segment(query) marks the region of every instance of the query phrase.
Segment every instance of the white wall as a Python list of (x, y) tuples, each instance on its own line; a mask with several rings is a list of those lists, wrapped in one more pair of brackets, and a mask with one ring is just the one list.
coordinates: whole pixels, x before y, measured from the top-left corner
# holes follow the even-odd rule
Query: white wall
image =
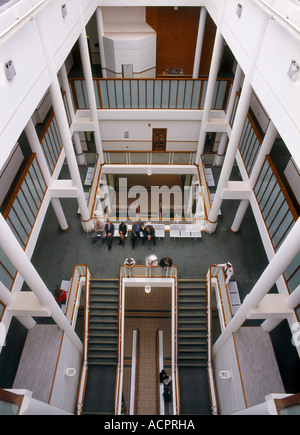
[[(300, 141), (300, 76), (296, 83), (288, 77), (287, 72), (293, 59), (300, 62), (300, 49), (299, 38), (297, 38), (284, 27), (270, 17), (252, 0), (242, 0), (238, 2), (244, 7), (240, 19), (236, 14), (237, 1), (233, 0), (227, 0), (221, 31), (226, 41), (245, 74), (248, 73), (250, 63), (257, 41), (260, 48), (251, 84), (262, 105), (274, 123), (280, 135), (293, 156), (298, 167), (300, 163), (299, 145)], [(206, 0), (206, 6), (214, 21), (218, 22), (220, 5), (218, 0)], [(300, 8), (293, 8), (293, 21), (300, 19)], [(258, 42), (256, 36), (262, 28), (266, 30), (263, 39)]]

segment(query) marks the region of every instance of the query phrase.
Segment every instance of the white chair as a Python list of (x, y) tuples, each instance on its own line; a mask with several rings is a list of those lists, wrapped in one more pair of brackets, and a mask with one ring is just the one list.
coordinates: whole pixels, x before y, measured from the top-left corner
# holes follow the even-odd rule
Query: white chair
[(232, 282), (230, 281), (227, 286), (228, 288), (229, 297), (231, 305), (233, 315), (236, 313), (239, 308), (241, 304), (238, 287), (236, 282)]
[(163, 224), (154, 224), (153, 227), (155, 231), (155, 236), (158, 238), (165, 237), (165, 225)]
[(170, 237), (174, 237), (174, 240), (176, 237), (180, 237), (180, 225), (178, 224), (171, 224), (170, 227)]
[(192, 224), (190, 227), (191, 233), (191, 237), (197, 238), (201, 238), (202, 236), (201, 232), (202, 228), (202, 225), (198, 224)]
[(190, 229), (190, 225), (185, 224), (181, 224), (181, 229), (180, 227), (181, 232), (180, 237), (190, 237), (191, 235)]

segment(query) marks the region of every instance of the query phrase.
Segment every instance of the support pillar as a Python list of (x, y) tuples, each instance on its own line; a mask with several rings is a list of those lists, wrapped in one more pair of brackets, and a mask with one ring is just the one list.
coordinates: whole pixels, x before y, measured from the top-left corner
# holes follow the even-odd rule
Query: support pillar
[(226, 122), (229, 123), (232, 113), (237, 93), (240, 88), (241, 84), (242, 76), (243, 75), (242, 70), (239, 64), (238, 64), (236, 68), (236, 70), (232, 88), (229, 100), (225, 117)]
[(102, 72), (102, 77), (105, 78), (107, 77), (105, 55), (103, 41), (104, 32), (103, 19), (102, 9), (103, 8), (99, 7), (96, 10), (96, 17), (98, 36), (99, 46), (100, 52), (100, 56)]
[(235, 233), (239, 231), (240, 226), (242, 222), (247, 209), (249, 204), (249, 200), (245, 199), (247, 200), (241, 200), (240, 204), (236, 213), (233, 223), (231, 227), (231, 232)]
[(93, 230), (93, 224), (90, 219), (90, 214), (88, 210), (81, 181), (70, 133), (68, 122), (57, 76), (53, 59), (51, 55), (51, 47), (48, 41), (49, 36), (46, 31), (46, 27), (43, 23), (43, 17), (37, 16), (37, 22), (38, 28), (44, 49), (44, 54), (47, 64), (47, 69), (50, 77), (51, 83), (49, 90), (51, 99), (60, 133), (68, 164), (73, 184), (76, 188), (78, 193), (78, 204), (80, 208), (82, 225), (84, 230), (87, 232)]
[[(277, 135), (277, 130), (271, 120), (262, 143), (260, 151), (251, 174), (249, 181), (250, 186), (253, 190), (260, 172), (266, 157), (269, 153), (272, 147)], [(235, 233), (239, 231), (240, 226), (242, 222), (248, 206), (249, 202), (248, 200), (242, 200), (240, 204), (235, 217), (233, 223), (231, 227), (231, 231)]]
[(250, 80), (244, 83), (244, 84), (235, 118), (235, 119), (223, 165), (218, 184), (213, 204), (208, 217), (208, 221), (206, 227), (206, 231), (210, 233), (215, 230), (218, 218), (218, 214), (222, 201), (222, 190), (226, 187), (234, 164), (235, 158), (241, 135), (249, 107), (252, 95), (252, 89), (250, 84)]
[(222, 165), (226, 149), (227, 143), (227, 133), (222, 133), (221, 139), (220, 142), (217, 153), (215, 156), (213, 165), (217, 167), (223, 166)]
[(23, 250), (21, 246), (16, 239), (2, 215), (0, 213), (0, 247), (15, 268), (20, 274), (31, 290), (35, 293), (41, 304), (48, 308), (51, 315), (58, 327), (65, 331), (70, 340), (79, 351), (82, 352), (83, 347), (82, 343), (68, 321), (66, 317), (56, 302), (52, 294), (48, 289), (29, 259), (27, 255)]
[(300, 250), (299, 239), (300, 241), (300, 219), (298, 219), (282, 244), (260, 277), (251, 291), (246, 297), (243, 303), (228, 324), (225, 329), (215, 343), (213, 347), (213, 353), (216, 354), (222, 347), (231, 335), (232, 333), (237, 331), (243, 324), (245, 322), (250, 311), (256, 308), (264, 296), (269, 292), (272, 287), (294, 259)]
[(287, 297), (286, 302), (288, 306), (294, 309), (299, 305), (300, 305), (300, 285), (298, 285), (296, 289)]
[[(47, 186), (48, 187), (51, 185), (52, 179), (44, 154), (41, 148), (41, 145), (36, 132), (32, 119), (30, 119), (25, 128), (25, 133), (29, 142), (31, 149), (35, 154)], [(61, 229), (61, 230), (66, 231), (69, 227), (66, 219), (61, 205), (58, 198), (52, 198), (51, 201), (54, 211)]]
[(95, 141), (96, 151), (100, 159), (100, 163), (104, 163), (102, 144), (98, 116), (93, 80), (91, 68), (91, 64), (88, 47), (87, 40), (87, 36), (83, 19), (83, 13), (81, 3), (82, 2), (78, 1), (79, 12), (81, 23), (82, 29), (81, 33), (79, 37), (79, 46), (82, 64), (85, 80), (89, 103), (91, 115), (95, 128), (94, 133), (94, 137)]
[(270, 17), (265, 16), (265, 22), (260, 23), (260, 27), (257, 32), (256, 37), (255, 47), (253, 51), (254, 55), (250, 61), (247, 73), (246, 74), (240, 98), (237, 109), (233, 126), (230, 137), (224, 162), (220, 176), (213, 204), (207, 220), (206, 231), (211, 234), (216, 228), (218, 217), (218, 213), (222, 203), (222, 191), (227, 185), (234, 163), (237, 150), (250, 104), (252, 95), (251, 79), (254, 73), (256, 63), (260, 50), (262, 40), (267, 27), (267, 23)]
[(217, 30), (212, 57), (205, 99), (204, 108), (202, 115), (197, 151), (196, 158), (196, 164), (199, 164), (200, 157), (203, 153), (207, 131), (206, 133), (206, 125), (208, 121), (213, 99), (219, 66), (223, 48), (223, 43), (224, 41), (221, 32)]
[(8, 305), (13, 302), (13, 297), (11, 293), (4, 284), (0, 281), (0, 300), (3, 304), (7, 306)]
[(76, 155), (77, 161), (79, 166), (84, 166), (87, 164), (86, 161), (85, 155), (83, 152), (81, 144), (80, 137), (78, 132), (74, 132), (73, 135), (74, 144)]
[(195, 79), (198, 78), (199, 74), (202, 50), (204, 35), (206, 20), (207, 13), (205, 7), (201, 7), (199, 23), (198, 30), (196, 46), (194, 62), (193, 73), (192, 77)]
[(73, 104), (71, 95), (70, 90), (67, 73), (65, 64), (63, 64), (60, 70), (60, 77), (62, 84), (63, 91), (65, 91), (67, 99), (69, 111), (72, 123), (73, 121), (74, 123), (75, 116)]

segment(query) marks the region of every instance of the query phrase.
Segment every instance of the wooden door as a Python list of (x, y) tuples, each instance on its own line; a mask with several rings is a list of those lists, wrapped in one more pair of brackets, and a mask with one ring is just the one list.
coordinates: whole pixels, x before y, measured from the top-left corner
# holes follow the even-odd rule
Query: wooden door
[(166, 151), (166, 143), (167, 133), (167, 129), (164, 128), (162, 129), (153, 128), (152, 145), (152, 151)]

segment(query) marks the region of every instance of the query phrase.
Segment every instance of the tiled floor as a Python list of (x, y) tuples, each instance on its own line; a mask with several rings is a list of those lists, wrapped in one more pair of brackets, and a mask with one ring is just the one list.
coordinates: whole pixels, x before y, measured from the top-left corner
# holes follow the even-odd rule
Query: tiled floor
[(125, 342), (124, 353), (125, 359), (124, 370), (123, 389), (125, 402), (128, 412), (129, 406), (129, 394), (130, 384), (131, 362), (132, 331), (136, 329), (140, 331), (139, 341), (138, 364), (137, 397), (137, 415), (153, 415), (157, 414), (158, 385), (156, 335), (158, 328), (164, 332), (164, 358), (166, 361), (166, 367), (170, 365), (171, 353), (171, 288), (153, 288), (150, 294), (146, 294), (143, 288), (131, 288), (126, 290), (125, 303)]

